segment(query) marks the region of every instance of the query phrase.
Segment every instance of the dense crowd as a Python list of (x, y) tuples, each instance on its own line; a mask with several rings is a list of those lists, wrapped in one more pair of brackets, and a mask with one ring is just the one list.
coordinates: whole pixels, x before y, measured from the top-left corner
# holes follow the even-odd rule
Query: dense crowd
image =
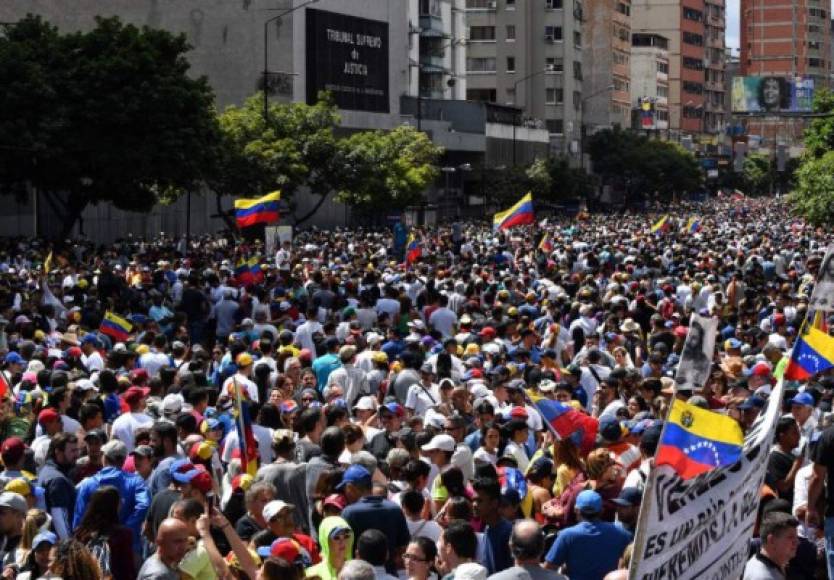
[[(808, 309), (808, 303), (830, 236), (791, 218), (781, 200), (715, 200), (699, 205), (678, 205), (662, 231), (649, 231), (661, 213), (592, 214), (494, 232), (486, 224), (462, 223), (412, 230), (422, 247), (418, 259), (405, 261), (389, 230), (302, 231), (267, 255), (261, 242), (218, 237), (145, 241), (128, 238), (104, 247), (80, 240), (56, 244), (15, 238), (0, 242), (0, 349), (4, 385), (0, 383), (0, 556), (4, 578), (133, 579), (451, 579), (626, 579), (642, 495), (670, 403), (675, 398), (733, 417), (747, 431), (783, 372)], [(831, 419), (834, 378), (826, 374), (788, 386), (768, 463), (745, 580), (825, 578), (834, 561), (834, 498), (824, 490), (834, 484), (834, 430)], [(693, 388), (674, 380), (692, 312), (720, 320), (708, 381)], [(556, 400), (594, 418), (595, 437), (557, 439), (534, 401)], [(131, 323), (123, 338), (101, 326), (107, 312)], [(238, 263), (254, 256), (258, 274), (242, 283)], [(251, 438), (238, 415), (242, 406), (251, 418)]]

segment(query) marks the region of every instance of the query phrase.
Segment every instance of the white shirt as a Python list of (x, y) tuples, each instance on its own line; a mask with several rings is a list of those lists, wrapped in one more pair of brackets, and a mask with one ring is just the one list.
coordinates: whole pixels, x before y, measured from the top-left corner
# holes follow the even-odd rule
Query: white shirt
[(442, 334), (444, 338), (448, 338), (454, 335), (454, 327), (458, 321), (457, 315), (451, 310), (445, 307), (441, 307), (434, 311), (429, 318), (429, 324), (436, 330)]
[(240, 387), (245, 389), (249, 397), (253, 402), (257, 403), (259, 402), (257, 385), (252, 381), (246, 377), (238, 373), (226, 380), (223, 385), (223, 394), (231, 394), (233, 389), (230, 389), (234, 382), (236, 381)]
[(317, 333), (324, 334), (324, 327), (316, 320), (311, 319), (299, 325), (295, 332), (296, 342), (300, 345), (302, 349), (308, 349), (310, 352), (315, 353), (315, 344), (313, 340), (313, 335)]
[(161, 368), (171, 366), (171, 360), (169, 356), (163, 353), (152, 351), (141, 355), (139, 362), (139, 367), (147, 370), (149, 377), (154, 377), (158, 375)]
[(432, 520), (409, 520), (407, 517), (406, 520), (410, 535), (412, 539), (416, 537), (424, 537), (435, 543), (438, 541), (443, 530), (439, 524)]
[(102, 371), (104, 368), (104, 361), (99, 352), (95, 350), (88, 356), (82, 354), (81, 359), (82, 362), (88, 371)]
[(610, 369), (602, 365), (594, 364), (593, 369), (599, 378), (599, 381), (594, 376), (589, 367), (582, 367), (581, 370), (580, 385), (586, 393), (587, 397), (587, 404), (586, 408), (590, 410), (592, 403), (593, 396), (599, 386), (599, 382), (605, 380), (610, 375)]
[(39, 468), (44, 465), (47, 457), (49, 445), (51, 441), (51, 437), (47, 435), (37, 436), (30, 446), (33, 452), (35, 461)]
[(154, 422), (152, 418), (144, 413), (135, 413), (129, 412), (119, 416), (114, 422), (112, 428), (112, 437), (123, 442), (127, 448), (128, 453), (133, 452), (135, 445), (135, 433), (137, 429), (145, 426), (150, 427)]
[(397, 300), (390, 298), (380, 298), (376, 304), (376, 309), (377, 313), (387, 313), (392, 320), (400, 313), (400, 305)]
[(405, 407), (412, 410), (416, 416), (424, 416), (427, 410), (434, 407), (440, 401), (440, 397), (438, 385), (433, 384), (429, 387), (418, 383), (410, 386), (407, 392), (405, 403)]
[[(273, 462), (274, 458), (272, 447), (273, 430), (269, 428), (256, 424), (252, 424), (252, 429), (254, 437), (257, 442), (261, 465), (265, 465)], [(232, 430), (227, 436), (225, 442), (222, 455), (222, 460), (227, 464), (231, 461), (233, 451), (239, 448), (239, 442), (237, 430)]]
[[(82, 427), (79, 422), (66, 415), (61, 414), (62, 426), (62, 432), (77, 435)], [(36, 429), (36, 438), (44, 434), (42, 426), (38, 423)]]
[(507, 443), (504, 452), (504, 456), (512, 457), (516, 460), (518, 468), (522, 473), (526, 471), (529, 463), (529, 459), (524, 448), (520, 445), (512, 441)]

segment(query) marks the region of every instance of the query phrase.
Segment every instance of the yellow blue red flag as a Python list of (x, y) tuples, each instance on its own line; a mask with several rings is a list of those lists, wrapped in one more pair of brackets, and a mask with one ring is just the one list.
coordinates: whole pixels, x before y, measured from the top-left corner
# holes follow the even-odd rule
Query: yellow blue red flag
[(532, 194), (529, 192), (509, 209), (495, 214), (493, 220), (493, 226), (496, 231), (506, 229), (520, 225), (532, 224), (535, 220), (533, 207)]

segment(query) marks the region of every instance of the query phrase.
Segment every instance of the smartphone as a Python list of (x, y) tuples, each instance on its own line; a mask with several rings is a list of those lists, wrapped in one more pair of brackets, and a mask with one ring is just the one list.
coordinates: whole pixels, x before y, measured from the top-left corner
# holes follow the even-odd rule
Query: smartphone
[(206, 495), (208, 507), (208, 515), (210, 516), (214, 515), (216, 498), (215, 493), (211, 492)]

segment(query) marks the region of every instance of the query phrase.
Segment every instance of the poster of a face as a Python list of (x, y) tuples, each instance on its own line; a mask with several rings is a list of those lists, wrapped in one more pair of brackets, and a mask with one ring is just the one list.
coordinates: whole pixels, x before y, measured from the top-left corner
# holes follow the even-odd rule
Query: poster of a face
[(718, 323), (717, 319), (707, 318), (693, 314), (690, 321), (689, 331), (685, 340), (675, 378), (676, 388), (680, 391), (694, 391), (702, 388), (709, 376), (711, 367)]
[(817, 279), (809, 304), (809, 310), (815, 310), (830, 311), (834, 310), (834, 244), (828, 248), (824, 257), (821, 263)]

